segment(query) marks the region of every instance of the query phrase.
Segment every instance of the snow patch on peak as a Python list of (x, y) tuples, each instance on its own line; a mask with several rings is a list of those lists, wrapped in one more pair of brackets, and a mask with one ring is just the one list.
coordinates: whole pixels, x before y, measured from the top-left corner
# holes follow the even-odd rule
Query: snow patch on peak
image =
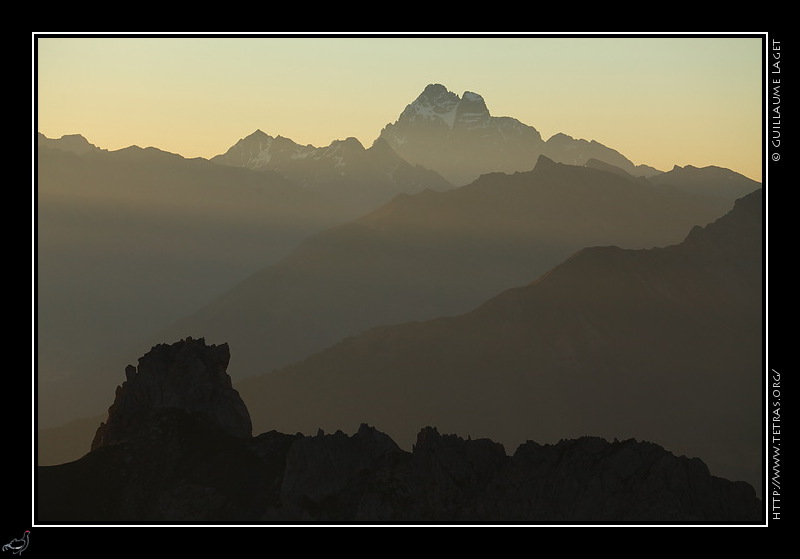
[(462, 96), (462, 100), (470, 102), (485, 102), (482, 96), (476, 93), (468, 91), (465, 91)]
[(408, 105), (400, 116), (399, 121), (430, 120), (441, 120), (451, 128), (455, 118), (456, 108), (460, 102), (460, 98), (440, 84), (429, 84), (414, 102)]

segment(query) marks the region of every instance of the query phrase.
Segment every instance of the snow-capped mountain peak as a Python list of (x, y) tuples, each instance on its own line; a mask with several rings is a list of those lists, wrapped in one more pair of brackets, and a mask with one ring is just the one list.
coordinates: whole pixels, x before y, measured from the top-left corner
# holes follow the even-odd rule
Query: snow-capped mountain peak
[(303, 146), (286, 137), (280, 136), (272, 137), (259, 129), (246, 137), (241, 139), (224, 154), (215, 156), (212, 161), (229, 165), (244, 167), (255, 170), (268, 167), (276, 160), (297, 159), (307, 157), (317, 151), (316, 147), (309, 145)]
[(452, 127), (460, 99), (456, 94), (449, 91), (441, 84), (429, 84), (417, 98), (417, 99), (407, 106), (398, 119), (399, 122), (411, 122), (421, 120), (435, 120), (444, 122), (448, 127)]
[(430, 124), (437, 123), (445, 123), (450, 130), (455, 126), (476, 126), (480, 127), (485, 126), (491, 117), (482, 95), (467, 90), (460, 98), (457, 94), (449, 91), (441, 84), (429, 84), (414, 102), (407, 106), (398, 119), (398, 123), (407, 124), (415, 122), (426, 121)]
[(411, 163), (434, 169), (455, 184), (465, 184), (483, 173), (495, 171), (509, 172), (532, 169), (536, 155), (543, 141), (537, 130), (509, 117), (492, 117), (482, 96), (469, 90), (460, 97), (440, 84), (429, 84), (417, 98), (405, 108), (396, 122), (386, 125), (380, 135), (402, 158)]

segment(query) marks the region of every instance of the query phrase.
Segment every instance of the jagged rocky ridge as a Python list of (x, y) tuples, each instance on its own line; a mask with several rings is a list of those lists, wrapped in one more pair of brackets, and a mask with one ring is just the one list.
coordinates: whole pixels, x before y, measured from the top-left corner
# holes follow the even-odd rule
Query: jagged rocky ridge
[(226, 374), (228, 346), (207, 346), (204, 339), (186, 339), (171, 345), (158, 345), (139, 361), (138, 371), (129, 366), (106, 423), (99, 428), (92, 452), (72, 463), (38, 468), (35, 515), (37, 523), (108, 522), (316, 522), (352, 523), (369, 522), (524, 522), (761, 522), (764, 508), (750, 485), (712, 476), (701, 459), (677, 457), (656, 444), (631, 440), (609, 442), (598, 437), (583, 437), (547, 446), (528, 441), (508, 457), (503, 446), (488, 439), (471, 440), (439, 432), (434, 426), (421, 429), (411, 453), (400, 448), (389, 436), (363, 423), (351, 437), (341, 432), (308, 436), (270, 431), (252, 438), (247, 430), (249, 419)]

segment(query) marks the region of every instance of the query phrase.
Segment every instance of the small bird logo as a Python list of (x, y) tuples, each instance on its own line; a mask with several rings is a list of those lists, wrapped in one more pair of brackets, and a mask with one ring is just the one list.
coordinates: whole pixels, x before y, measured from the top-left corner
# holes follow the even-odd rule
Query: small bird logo
[(13, 554), (20, 554), (28, 547), (30, 530), (25, 530), (23, 537), (19, 539), (14, 539), (10, 542), (4, 545), (2, 549), (4, 551), (12, 551)]

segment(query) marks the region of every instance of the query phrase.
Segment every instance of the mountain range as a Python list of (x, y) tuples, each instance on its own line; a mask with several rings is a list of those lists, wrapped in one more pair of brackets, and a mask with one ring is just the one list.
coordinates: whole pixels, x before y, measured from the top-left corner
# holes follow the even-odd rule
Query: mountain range
[[(254, 273), (191, 314), (159, 330), (125, 352), (131, 355), (162, 340), (191, 336), (224, 339), (235, 348), (238, 358), (231, 370), (236, 380), (288, 365), (346, 337), (378, 325), (426, 319), (464, 312), (499, 292), (528, 282), (584, 246), (612, 244), (630, 248), (645, 248), (678, 242), (692, 226), (709, 222), (725, 212), (732, 205), (728, 200), (670, 191), (665, 193), (640, 181), (604, 171), (555, 163), (541, 155), (535, 170), (511, 175), (491, 173), (467, 186), (443, 192), (428, 190), (415, 195), (400, 195), (391, 202), (358, 219), (312, 235), (282, 259)], [(83, 410), (100, 408), (99, 398), (110, 389), (107, 375), (113, 363), (110, 359), (96, 366), (94, 375), (87, 365), (80, 381), (70, 377), (64, 386), (53, 384), (53, 398), (46, 400), (48, 414), (62, 408), (65, 418), (73, 418)], [(80, 387), (74, 399), (64, 400), (64, 390)]]
[[(630, 162), (623, 155), (594, 141), (575, 140), (561, 133), (544, 142), (537, 130), (509, 117), (491, 117), (481, 96), (468, 92), (460, 97), (433, 83), (367, 149), (352, 137), (318, 149), (257, 131), (210, 160), (188, 159), (153, 148), (105, 151), (76, 135), (52, 141), (39, 135), (37, 155), (38, 409), (40, 428), (101, 413), (120, 366), (156, 343), (191, 336), (227, 341), (233, 349), (232, 376), (237, 385), (252, 376), (255, 388), (273, 371), (284, 371), (314, 354), (379, 326), (463, 315), (504, 291), (528, 284), (585, 247), (608, 245), (639, 250), (679, 243), (693, 227), (710, 223), (731, 209), (734, 200), (761, 185), (727, 169), (678, 167), (666, 173)], [(269, 421), (260, 403), (247, 398), (255, 419)], [(423, 422), (466, 434), (474, 427), (452, 430), (446, 422)], [(487, 432), (504, 421), (485, 417)], [(39, 437), (40, 461), (50, 433)], [(89, 449), (73, 447), (72, 460)], [(61, 443), (70, 438), (62, 429), (56, 434)], [(65, 453), (40, 463), (64, 461)], [(583, 272), (590, 278), (596, 273), (589, 265)], [(81, 430), (94, 421), (82, 419)], [(475, 333), (467, 345), (483, 337)], [(408, 444), (405, 433), (396, 440)]]
[(727, 211), (732, 203), (724, 199), (669, 192), (612, 173), (555, 163), (541, 155), (535, 169), (521, 174), (487, 174), (467, 186), (444, 192), (427, 191), (413, 196), (399, 196), (390, 203), (354, 221), (327, 230), (305, 240), (285, 258), (257, 272), (202, 309), (158, 334), (163, 340), (201, 334), (228, 340), (249, 370), (237, 366), (237, 378), (254, 374), (254, 365), (265, 371), (289, 364), (344, 337), (378, 325), (461, 313), (503, 290), (529, 282), (580, 248), (595, 245), (617, 245), (630, 248), (645, 248), (679, 242), (695, 224), (705, 224)]

